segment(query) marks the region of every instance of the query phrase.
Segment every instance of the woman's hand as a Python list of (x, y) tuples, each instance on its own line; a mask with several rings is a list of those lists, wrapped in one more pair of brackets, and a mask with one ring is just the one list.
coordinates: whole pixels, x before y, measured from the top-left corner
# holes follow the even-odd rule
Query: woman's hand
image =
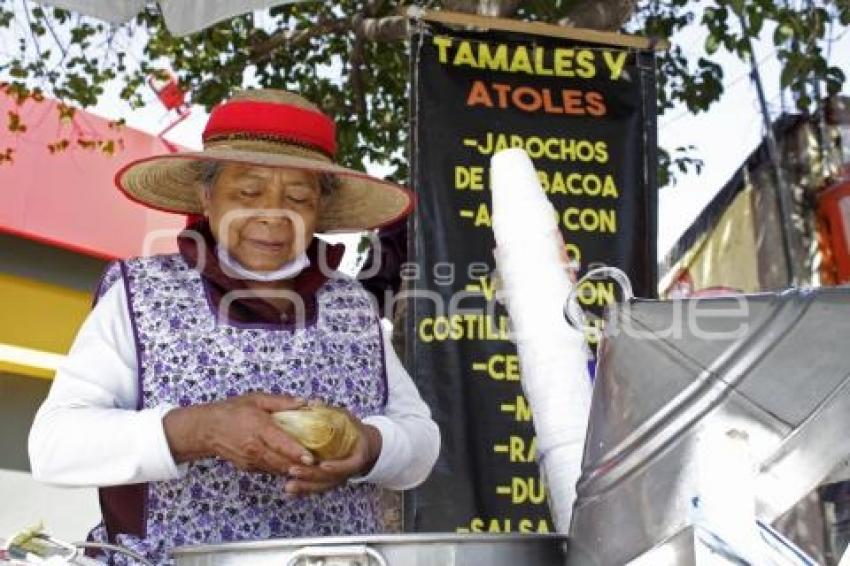
[(285, 489), (288, 494), (301, 495), (326, 491), (343, 483), (353, 476), (359, 476), (367, 474), (375, 464), (380, 453), (382, 444), (380, 432), (373, 426), (364, 424), (351, 414), (352, 419), (358, 426), (360, 430), (359, 438), (351, 455), (347, 458), (334, 460), (326, 460), (314, 465), (304, 465), (294, 464), (289, 468), (288, 473), (291, 478), (286, 484)]
[(166, 436), (176, 463), (214, 456), (218, 456), (231, 462), (241, 470), (285, 475), (295, 463), (309, 465), (314, 462), (313, 456), (274, 423), (271, 414), (278, 411), (296, 409), (304, 406), (304, 401), (287, 396), (261, 393), (252, 393), (209, 404), (178, 408), (167, 413), (163, 421)]

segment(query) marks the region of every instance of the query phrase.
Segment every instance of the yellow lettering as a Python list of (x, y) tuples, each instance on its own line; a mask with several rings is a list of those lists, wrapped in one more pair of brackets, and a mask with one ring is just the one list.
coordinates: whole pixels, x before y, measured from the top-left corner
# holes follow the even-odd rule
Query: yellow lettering
[(490, 378), (497, 381), (520, 381), (520, 372), (518, 356), (515, 354), (493, 354), (488, 358), (487, 362), (473, 364), (473, 370), (486, 371)]
[(578, 69), (576, 73), (579, 77), (587, 79), (595, 77), (596, 72), (594, 51), (588, 50), (580, 50), (577, 55), (576, 58), (578, 65)]
[(433, 41), (438, 49), (438, 58), (441, 64), (445, 64), (448, 59), (447, 49), (452, 45), (452, 39), (448, 37), (442, 36), (434, 36)]
[(478, 65), (469, 41), (461, 41), (455, 54), (453, 65), (458, 66), (466, 65), (474, 68), (478, 68)]
[(531, 410), (524, 396), (519, 394), (512, 403), (502, 403), (500, 409), (504, 412), (513, 413), (515, 422), (527, 422), (531, 420)]
[(510, 147), (507, 136), (500, 134), (496, 141), (494, 152), (500, 151), (506, 149)]
[(548, 194), (559, 194), (579, 196), (587, 196), (609, 198), (618, 198), (619, 191), (612, 175), (606, 175), (603, 179), (595, 174), (583, 174), (575, 172), (567, 174), (558, 171), (551, 173), (538, 169), (537, 174), (544, 192)]
[(610, 197), (617, 198), (619, 195), (617, 187), (614, 181), (613, 176), (609, 175), (605, 175), (604, 184), (602, 192), (602, 197)]
[(480, 166), (464, 167), (466, 166), (455, 166), (455, 189), (460, 190), (469, 189), (479, 191), (484, 189), (484, 168)]
[(539, 478), (528, 477), (524, 478), (513, 477), (511, 484), (511, 489), (512, 493), (511, 502), (515, 504), (529, 503), (534, 504), (540, 504), (544, 502), (546, 497), (546, 490), (544, 485)]
[(488, 43), (481, 42), (479, 45), (479, 64), (481, 68), (485, 68), (492, 70), (509, 71), (508, 58), (508, 46), (504, 44), (500, 44), (495, 47), (495, 52), (491, 52), (491, 47)]
[(511, 532), (511, 519), (504, 519), (502, 523), (497, 519), (491, 519), (489, 529), (488, 527), (488, 532), (492, 533)]
[(572, 77), (576, 73), (572, 70), (574, 51), (573, 49), (557, 48), (554, 52), (554, 71), (557, 76), (566, 77)]
[(482, 314), (465, 313), (447, 316), (425, 317), (420, 320), (417, 327), (419, 340), (425, 343), (430, 343), (435, 341), (458, 340), (492, 340), (505, 341), (509, 340), (508, 325), (508, 319), (506, 315), (497, 316)]
[(598, 163), (607, 163), (609, 158), (607, 147), (607, 142), (601, 141), (596, 143), (595, 148), (597, 156)]
[(517, 355), (506, 355), (504, 358), (504, 367), (503, 376), (508, 381), (519, 381), (520, 379), (519, 363)]
[[(437, 50), (437, 57), (440, 63), (487, 70), (545, 76), (593, 78), (597, 77), (597, 68), (596, 53), (590, 49), (556, 48), (552, 50), (538, 46), (531, 47), (523, 45), (491, 44), (484, 42), (459, 41), (456, 45), (451, 37), (435, 36), (432, 41)], [(622, 76), (628, 56), (626, 51), (602, 51), (602, 57), (611, 80), (619, 80)], [(557, 111), (558, 106), (553, 99), (548, 99), (545, 105), (553, 113), (564, 113)]]
[(563, 224), (569, 231), (578, 231), (608, 233), (617, 233), (617, 217), (615, 209), (582, 209), (575, 207), (570, 207), (564, 210), (562, 217)]
[(595, 305), (602, 305), (613, 304), (615, 300), (614, 287), (613, 282), (599, 281), (585, 281), (578, 287), (577, 294), (577, 298), (580, 303), (586, 306)]
[(494, 281), (486, 277), (480, 277), (479, 280), (482, 293), (487, 301), (492, 301), (495, 291), (496, 285)]
[(624, 68), (627, 57), (627, 52), (621, 51), (616, 52), (616, 57), (611, 51), (603, 51), (603, 58), (609, 70), (611, 80), (618, 80)]
[(510, 443), (509, 442), (510, 449), (509, 453), (511, 462), (525, 462), (525, 441), (520, 436), (511, 436)]
[(536, 74), (542, 76), (549, 76), (553, 75), (553, 69), (547, 69), (545, 65), (545, 56), (546, 50), (542, 48), (536, 48), (534, 58), (535, 56), (535, 66)]
[(505, 379), (505, 372), (501, 369), (504, 365), (504, 356), (500, 354), (495, 354), (490, 357), (487, 364), (488, 373), (491, 378), (498, 381)]
[[(468, 528), (458, 528), (456, 532), (487, 533), (506, 533), (511, 532), (512, 522), (510, 518), (496, 518), (486, 519), (477, 517), (470, 520)], [(546, 519), (539, 519), (519, 518), (516, 523), (517, 528), (519, 533), (550, 533), (551, 529)]]
[(433, 341), (433, 322), (434, 322), (432, 318), (423, 318), (420, 322), (418, 330), (419, 340), (425, 343), (429, 343)]
[(492, 221), (486, 203), (481, 203), (479, 206), (475, 217), (474, 226), (478, 227), (479, 226), (492, 227)]
[(510, 72), (516, 73), (521, 72), (534, 75), (534, 71), (528, 53), (527, 48), (523, 46), (518, 46), (515, 52), (511, 63)]
[(527, 463), (535, 461), (536, 455), (536, 437), (533, 438), (527, 448), (525, 441), (522, 437), (511, 435), (509, 441), (509, 458), (511, 462)]
[(434, 340), (440, 341), (444, 341), (449, 337), (450, 327), (448, 319), (443, 317), (439, 317), (433, 321), (433, 332)]

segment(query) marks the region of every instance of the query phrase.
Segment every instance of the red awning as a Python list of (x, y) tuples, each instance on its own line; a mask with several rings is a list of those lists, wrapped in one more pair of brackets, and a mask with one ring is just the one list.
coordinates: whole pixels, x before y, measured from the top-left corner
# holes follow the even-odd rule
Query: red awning
[[(168, 147), (157, 137), (128, 127), (110, 127), (110, 121), (78, 109), (71, 119), (60, 120), (56, 101), (35, 102), (30, 100), (21, 105), (0, 90), (0, 153), (8, 147), (13, 147), (12, 162), (0, 162), (0, 230), (93, 256), (109, 259), (175, 251), (174, 235), (185, 225), (185, 217), (147, 209), (127, 199), (114, 185), (113, 176), (119, 168), (132, 160), (169, 152)], [(94, 140), (113, 140), (115, 149), (112, 155), (98, 149), (84, 149), (81, 145)], [(10, 112), (17, 112), (26, 128), (24, 132), (10, 132), (5, 124)], [(67, 149), (51, 153), (49, 146), (64, 139), (68, 141)]]

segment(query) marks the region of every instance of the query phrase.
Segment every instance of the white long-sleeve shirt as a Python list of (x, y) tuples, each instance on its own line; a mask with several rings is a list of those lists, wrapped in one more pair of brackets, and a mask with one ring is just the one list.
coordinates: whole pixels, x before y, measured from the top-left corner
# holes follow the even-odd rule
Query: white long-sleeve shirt
[[(137, 411), (138, 391), (136, 352), (124, 285), (113, 284), (85, 320), (66, 358), (58, 369), (49, 394), (37, 413), (29, 436), (29, 453), (33, 476), (39, 481), (66, 486), (104, 486), (176, 479), (186, 473), (187, 466), (174, 463), (161, 420), (174, 405), (162, 405)], [(366, 417), (362, 421), (377, 428), (382, 436), (381, 453), (369, 474), (349, 481), (374, 483), (389, 489), (409, 489), (424, 481), (436, 461), (440, 444), (439, 430), (410, 377), (395, 353), (384, 328), (388, 399), (384, 415)]]

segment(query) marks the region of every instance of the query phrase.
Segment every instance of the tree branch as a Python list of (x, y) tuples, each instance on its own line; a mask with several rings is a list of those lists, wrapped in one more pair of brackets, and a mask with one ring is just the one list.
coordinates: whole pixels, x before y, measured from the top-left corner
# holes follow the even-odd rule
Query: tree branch
[[(311, 39), (331, 33), (346, 33), (354, 30), (356, 38), (367, 41), (390, 42), (406, 39), (408, 32), (408, 20), (405, 16), (364, 17), (359, 14), (347, 19), (331, 19), (321, 20), (309, 28), (289, 30), (280, 30), (252, 47), (248, 56), (254, 61), (261, 62), (267, 59), (278, 49), (304, 44)], [(571, 26), (605, 30), (619, 29), (633, 12), (636, 0), (582, 0), (577, 3), (574, 10), (559, 23)], [(461, 12), (503, 17), (512, 16), (516, 11), (522, 0), (443, 0), (442, 4), (446, 9)], [(385, 0), (371, 0), (366, 6), (366, 15), (371, 16), (379, 11)]]
[(513, 16), (522, 0), (443, 0), (441, 3), (445, 9), (458, 12), (475, 14), (484, 16), (503, 17), (508, 17)]
[[(366, 100), (365, 89), (363, 84), (362, 67), (365, 59), (364, 50), (364, 39), (361, 34), (355, 33), (355, 37), (349, 58), (349, 81), (352, 87), (354, 98), (354, 105), (357, 113), (362, 116), (366, 111)], [(361, 14), (354, 17), (354, 26), (356, 30), (364, 18)]]
[(363, 18), (355, 30), (358, 35), (364, 39), (370, 41), (387, 42), (400, 41), (407, 38), (408, 30), (408, 19), (403, 16), (389, 16), (378, 18)]
[(60, 50), (62, 54), (61, 64), (67, 56), (67, 49), (63, 43), (60, 40), (54, 28), (50, 17), (45, 17), (44, 19), (47, 28)]
[(406, 39), (408, 27), (407, 20), (404, 16), (392, 16), (377, 18), (357, 16), (347, 19), (321, 20), (315, 25), (308, 28), (278, 31), (262, 41), (257, 43), (250, 49), (249, 56), (252, 60), (260, 62), (268, 58), (278, 49), (304, 44), (313, 38), (319, 37), (332, 33), (345, 33), (354, 31), (356, 37), (369, 41), (382, 41), (391, 42)]
[(35, 33), (33, 29), (33, 26), (29, 10), (27, 4), (25, 0), (21, 0), (21, 5), (25, 15), (29, 31), (31, 37), (37, 54), (40, 61), (43, 62), (43, 58), (39, 43)]
[(610, 31), (615, 31), (621, 28), (634, 12), (636, 0), (607, 0), (603, 1), (593, 0), (579, 0), (572, 7), (569, 13), (557, 23), (561, 25), (580, 28)]
[(256, 61), (262, 61), (270, 57), (277, 49), (305, 43), (311, 39), (333, 33), (340, 33), (350, 31), (353, 27), (351, 20), (321, 20), (315, 25), (305, 29), (283, 30), (276, 32), (263, 41), (255, 43), (250, 50), (249, 57)]

